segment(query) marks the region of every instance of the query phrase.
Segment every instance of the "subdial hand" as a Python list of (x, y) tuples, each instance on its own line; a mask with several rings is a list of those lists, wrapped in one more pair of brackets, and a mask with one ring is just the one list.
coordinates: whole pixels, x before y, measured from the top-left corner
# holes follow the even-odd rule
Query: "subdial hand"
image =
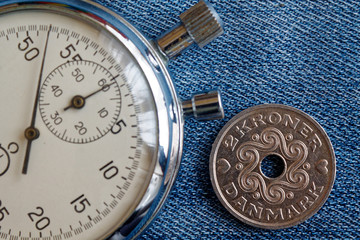
[(31, 125), (25, 131), (25, 138), (28, 140), (27, 143), (26, 151), (23, 166), (22, 172), (23, 174), (27, 174), (30, 153), (32, 142), (32, 141), (36, 139), (40, 136), (40, 132), (39, 131), (35, 126), (36, 117), (37, 113), (38, 101), (39, 103), (40, 90), (42, 79), (44, 67), (49, 38), (52, 27), (52, 25), (50, 25), (48, 30), (44, 49), (42, 61), (40, 71), (38, 82), (37, 90), (35, 100), (32, 114)]
[(88, 95), (84, 97), (80, 95), (77, 95), (72, 98), (70, 105), (63, 109), (66, 111), (71, 108), (80, 109), (84, 107), (87, 99), (102, 91), (107, 89), (112, 85), (116, 83), (116, 81), (113, 81), (120, 75), (117, 75), (111, 79), (112, 82), (108, 84), (106, 84), (99, 89)]

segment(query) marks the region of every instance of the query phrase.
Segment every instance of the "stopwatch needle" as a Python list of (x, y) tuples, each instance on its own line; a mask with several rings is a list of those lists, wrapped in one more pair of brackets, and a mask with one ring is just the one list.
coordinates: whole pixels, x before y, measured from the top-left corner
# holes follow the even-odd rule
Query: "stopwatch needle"
[(63, 109), (66, 111), (71, 108), (80, 109), (84, 107), (87, 99), (102, 91), (104, 91), (110, 87), (112, 85), (116, 83), (116, 81), (114, 81), (119, 75), (117, 75), (110, 80), (111, 81), (113, 81), (112, 83), (106, 84), (99, 89), (90, 94), (85, 97), (81, 96), (82, 95), (77, 95), (72, 98), (70, 105)]
[(31, 149), (32, 141), (36, 139), (40, 136), (40, 132), (39, 131), (35, 126), (36, 117), (39, 98), (40, 94), (40, 90), (42, 79), (47, 49), (48, 45), (49, 37), (52, 27), (52, 25), (50, 25), (48, 30), (44, 49), (42, 61), (40, 71), (37, 89), (34, 105), (32, 113), (31, 124), (25, 131), (25, 138), (28, 140), (27, 143), (26, 151), (23, 166), (22, 172), (23, 174), (27, 174), (30, 153)]

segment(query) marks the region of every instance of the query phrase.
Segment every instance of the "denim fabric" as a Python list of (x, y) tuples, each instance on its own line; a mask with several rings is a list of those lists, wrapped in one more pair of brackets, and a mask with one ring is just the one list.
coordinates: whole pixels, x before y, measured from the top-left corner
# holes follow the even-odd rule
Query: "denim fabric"
[[(226, 116), (224, 120), (201, 122), (190, 120), (185, 123), (185, 135), (182, 165), (175, 185), (164, 207), (150, 228), (142, 235), (140, 239), (250, 239), (283, 238), (287, 239), (320, 238), (360, 238), (360, 193), (357, 188), (360, 182), (360, 148), (359, 143), (360, 121), (360, 4), (358, 0), (321, 0), (256, 1), (214, 0), (212, 2), (224, 22), (225, 34), (203, 49), (193, 48), (170, 62), (169, 68), (181, 98), (188, 98), (191, 94), (206, 89), (221, 88)], [(218, 132), (230, 118), (246, 108), (263, 103), (277, 103), (290, 105), (306, 112), (319, 122), (328, 134), (332, 142), (337, 158), (337, 175), (334, 187), (327, 201), (317, 214), (300, 225), (285, 230), (265, 230), (254, 228), (240, 222), (227, 212), (218, 200), (211, 186), (208, 163), (212, 144)], [(127, 0), (97, 0), (102, 4), (119, 13), (131, 22), (147, 36), (153, 38), (165, 31), (178, 21), (178, 15), (197, 1), (151, 0), (147, 1)]]

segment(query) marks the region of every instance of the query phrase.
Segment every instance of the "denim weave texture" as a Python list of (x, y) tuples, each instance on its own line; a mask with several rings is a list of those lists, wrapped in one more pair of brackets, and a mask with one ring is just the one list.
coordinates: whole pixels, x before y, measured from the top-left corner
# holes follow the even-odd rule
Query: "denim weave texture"
[[(250, 0), (244, 1), (226, 0), (210, 1), (224, 22), (225, 33), (216, 40), (202, 49), (193, 47), (169, 63), (169, 69), (181, 99), (188, 99), (192, 93), (210, 89), (219, 88), (222, 93), (226, 119), (214, 121), (201, 122), (189, 119), (185, 124), (183, 158), (177, 180), (164, 206), (158, 216), (140, 239), (299, 239), (360, 238), (360, 193), (358, 189), (360, 182), (360, 148), (359, 144), (360, 122), (359, 106), (360, 101), (360, 2), (356, 0), (286, 0), (280, 1)], [(241, 222), (235, 218), (221, 205), (212, 188), (209, 171), (209, 157), (212, 145), (220, 129), (235, 115), (246, 108), (265, 103), (275, 103), (288, 105), (299, 109), (310, 115), (324, 128), (332, 142), (337, 160), (337, 173), (333, 190), (323, 207), (313, 217), (298, 225), (284, 230), (265, 230), (252, 227)], [(96, 1), (120, 14), (133, 24), (149, 38), (155, 38), (178, 22), (178, 15), (198, 1), (190, 0), (151, 0), (147, 1), (127, 0), (98, 0)]]

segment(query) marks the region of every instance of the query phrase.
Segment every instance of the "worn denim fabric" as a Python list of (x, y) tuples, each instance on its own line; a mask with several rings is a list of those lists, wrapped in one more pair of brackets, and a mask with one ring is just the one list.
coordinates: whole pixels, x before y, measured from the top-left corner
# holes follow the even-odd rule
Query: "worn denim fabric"
[[(358, 189), (360, 182), (360, 148), (359, 144), (360, 122), (360, 4), (358, 0), (293, 0), (281, 1), (249, 0), (245, 1), (225, 0), (211, 0), (224, 22), (225, 34), (202, 50), (195, 47), (170, 62), (169, 68), (181, 98), (187, 98), (194, 92), (215, 88), (221, 89), (226, 116), (224, 120), (201, 122), (190, 120), (185, 123), (185, 135), (182, 165), (177, 180), (165, 205), (156, 219), (140, 239), (256, 239), (279, 238), (290, 239), (319, 238), (360, 238), (360, 193)], [(317, 214), (300, 225), (282, 230), (265, 230), (254, 228), (240, 222), (227, 212), (218, 200), (211, 186), (208, 163), (212, 144), (218, 132), (230, 118), (246, 108), (265, 103), (278, 103), (293, 106), (309, 114), (321, 124), (331, 139), (337, 159), (337, 175), (334, 187), (327, 201)], [(151, 0), (147, 1), (129, 0), (96, 0), (122, 15), (150, 38), (154, 38), (169, 28), (178, 21), (177, 15), (197, 2), (194, 0)]]

